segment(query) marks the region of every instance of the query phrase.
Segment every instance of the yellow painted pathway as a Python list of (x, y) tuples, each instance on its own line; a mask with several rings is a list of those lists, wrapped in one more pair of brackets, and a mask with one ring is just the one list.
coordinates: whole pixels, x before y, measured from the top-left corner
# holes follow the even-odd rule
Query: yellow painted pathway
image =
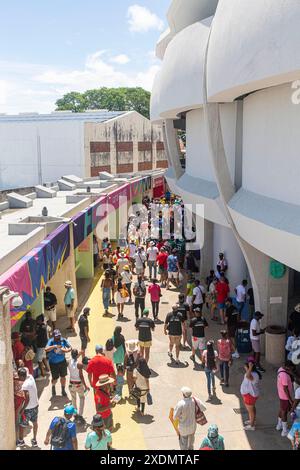
[[(91, 309), (91, 314), (89, 318), (90, 337), (91, 341), (88, 346), (88, 357), (93, 357), (95, 352), (95, 346), (98, 344), (105, 346), (107, 339), (111, 338), (116, 325), (115, 318), (103, 317), (104, 309), (103, 310), (101, 283), (102, 277), (100, 273), (95, 278), (87, 304)], [(115, 426), (120, 424), (119, 430), (113, 434), (113, 446), (117, 449), (123, 449), (142, 450), (146, 449), (146, 445), (142, 430), (139, 424), (131, 418), (136, 407), (126, 402), (126, 404), (119, 404), (114, 408), (113, 413)], [(128, 396), (128, 390), (126, 384), (123, 389), (123, 396)], [(89, 398), (93, 397), (89, 393)]]

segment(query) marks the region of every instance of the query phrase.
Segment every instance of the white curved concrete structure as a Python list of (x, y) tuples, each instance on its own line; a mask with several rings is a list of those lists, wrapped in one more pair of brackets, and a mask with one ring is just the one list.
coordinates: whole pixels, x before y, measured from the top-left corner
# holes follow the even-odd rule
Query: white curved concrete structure
[(299, 54), (300, 44), (299, 26), (300, 22), (300, 6), (298, 0), (229, 0), (219, 0), (219, 2), (213, 23), (208, 54), (208, 97), (211, 102), (228, 102), (253, 91), (278, 85), (299, 79), (300, 73), (300, 58)]
[[(182, 195), (185, 202), (191, 204), (204, 204), (206, 240), (203, 255), (203, 275), (207, 275), (209, 263), (216, 264), (217, 250), (224, 250), (230, 264), (234, 262), (237, 275), (230, 271), (232, 285), (246, 272), (242, 254), (247, 264), (255, 295), (256, 307), (266, 313), (266, 321), (286, 325), (289, 270), (300, 270), (300, 188), (299, 181), (300, 167), (299, 148), (300, 106), (300, 82), (291, 84), (300, 78), (300, 2), (296, 0), (222, 0), (216, 1), (172, 0), (168, 15), (170, 32), (161, 39), (158, 48), (163, 59), (162, 68), (154, 83), (151, 107), (152, 119), (159, 123), (165, 121), (165, 138), (170, 167), (166, 175), (172, 191)], [(181, 168), (179, 151), (175, 141), (178, 127), (186, 131), (186, 169)], [(273, 258), (287, 266), (286, 274), (280, 279), (273, 279), (270, 274), (270, 262)], [(270, 300), (274, 297), (282, 300), (277, 304)]]

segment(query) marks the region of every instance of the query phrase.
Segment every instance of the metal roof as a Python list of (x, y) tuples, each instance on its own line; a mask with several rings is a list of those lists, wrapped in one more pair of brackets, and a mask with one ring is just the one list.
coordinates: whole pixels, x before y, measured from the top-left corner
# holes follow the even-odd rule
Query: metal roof
[(3, 122), (5, 123), (10, 122), (30, 122), (53, 121), (68, 121), (97, 122), (103, 122), (119, 117), (129, 112), (127, 111), (116, 111), (101, 110), (95, 111), (82, 113), (64, 112), (54, 112), (49, 114), (29, 113), (21, 113), (17, 115), (10, 115), (0, 114), (0, 123)]

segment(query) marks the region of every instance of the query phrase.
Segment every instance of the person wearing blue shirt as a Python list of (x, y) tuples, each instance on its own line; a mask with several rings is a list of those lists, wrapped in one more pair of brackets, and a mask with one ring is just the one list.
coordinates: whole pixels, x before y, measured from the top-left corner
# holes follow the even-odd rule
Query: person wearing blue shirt
[(61, 337), (61, 332), (56, 329), (53, 334), (53, 338), (48, 341), (45, 351), (47, 354), (52, 377), (52, 397), (56, 396), (56, 390), (55, 386), (58, 379), (60, 378), (62, 390), (62, 396), (66, 397), (67, 395), (65, 389), (66, 384), (67, 368), (67, 363), (65, 358), (65, 354), (71, 352), (71, 346), (66, 339)]
[(300, 419), (296, 419), (293, 424), (287, 436), (289, 440), (290, 440), (292, 444), (293, 450), (299, 450), (300, 446)]
[[(71, 421), (72, 417), (77, 414), (77, 410), (71, 405), (67, 405), (64, 409), (64, 418), (59, 417), (55, 417), (52, 421), (46, 436), (44, 444), (47, 446), (51, 442), (51, 450), (58, 450), (63, 451), (78, 450), (77, 432), (75, 423)], [(68, 434), (64, 443), (62, 443), (62, 447), (57, 447), (52, 444), (52, 439), (55, 435), (60, 424), (61, 423), (66, 424), (68, 430)]]
[(167, 268), (168, 272), (167, 291), (169, 288), (170, 280), (174, 281), (177, 287), (179, 287), (179, 268), (178, 259), (176, 255), (176, 251), (173, 251), (171, 255), (170, 254), (167, 260), (168, 270)]

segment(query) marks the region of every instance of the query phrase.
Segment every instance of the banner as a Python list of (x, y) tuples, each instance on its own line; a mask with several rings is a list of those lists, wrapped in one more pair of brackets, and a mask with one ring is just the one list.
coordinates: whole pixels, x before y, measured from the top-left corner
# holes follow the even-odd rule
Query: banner
[(127, 184), (119, 188), (108, 195), (108, 213), (112, 212), (113, 208), (116, 210), (120, 207), (120, 198), (126, 198), (127, 202), (129, 203), (131, 199), (130, 184)]
[(56, 230), (5, 273), (0, 278), (0, 285), (6, 286), (11, 290), (19, 293), (23, 300), (23, 304), (20, 308), (11, 310), (11, 323), (13, 327), (23, 315), (29, 305), (33, 303), (52, 277), (57, 273), (70, 254), (70, 232), (69, 225), (64, 225)]
[(147, 176), (135, 181), (130, 185), (131, 189), (131, 197), (132, 199), (138, 196), (143, 194), (148, 191), (152, 188), (152, 178), (151, 176)]
[(93, 231), (96, 227), (100, 220), (106, 217), (106, 207), (107, 195), (97, 200), (96, 202), (80, 213), (72, 219), (74, 224), (73, 230), (74, 238), (74, 248), (77, 248)]

